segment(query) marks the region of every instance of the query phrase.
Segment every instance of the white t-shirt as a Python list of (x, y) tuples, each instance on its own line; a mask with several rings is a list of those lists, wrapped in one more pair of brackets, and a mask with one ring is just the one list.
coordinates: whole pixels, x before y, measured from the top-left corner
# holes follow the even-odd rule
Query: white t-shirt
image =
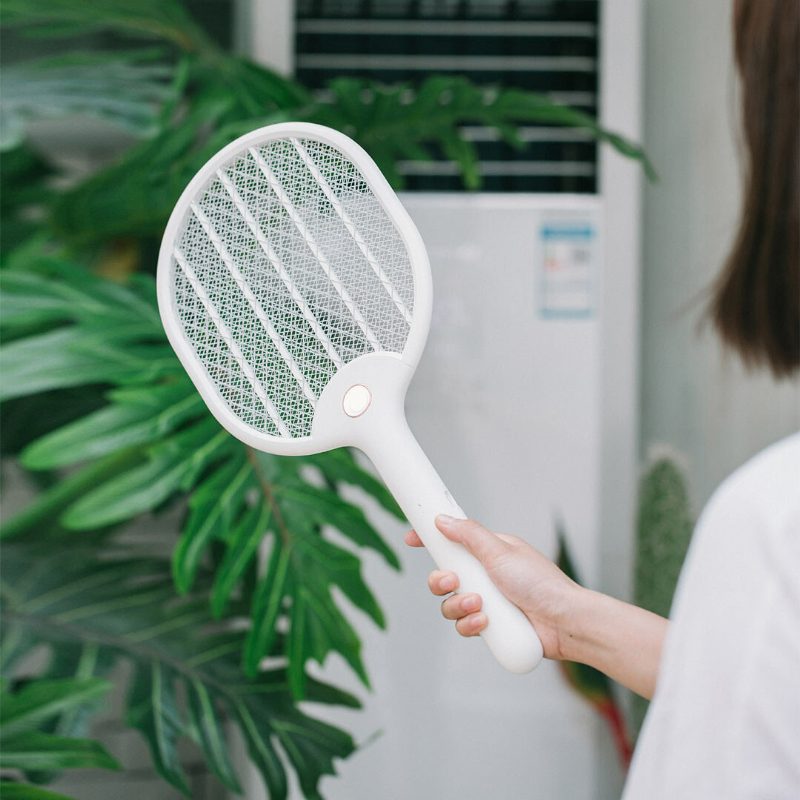
[(701, 516), (677, 588), (655, 696), (646, 717), (622, 800), (798, 800), (800, 796), (800, 433), (767, 448), (728, 478), (717, 490)]

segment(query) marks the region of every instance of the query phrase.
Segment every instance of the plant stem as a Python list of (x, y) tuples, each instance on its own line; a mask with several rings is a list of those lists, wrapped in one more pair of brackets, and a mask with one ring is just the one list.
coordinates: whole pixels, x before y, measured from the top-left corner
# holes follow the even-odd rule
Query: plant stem
[(264, 497), (269, 507), (284, 546), (290, 546), (292, 538), (274, 495), (272, 485), (264, 474), (259, 464), (257, 456), (253, 448), (245, 445), (247, 460), (251, 465), (255, 474)]

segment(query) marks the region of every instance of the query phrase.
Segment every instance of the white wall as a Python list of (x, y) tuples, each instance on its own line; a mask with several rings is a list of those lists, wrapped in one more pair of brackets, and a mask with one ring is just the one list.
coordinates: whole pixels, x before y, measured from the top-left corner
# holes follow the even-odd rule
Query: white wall
[(696, 512), (723, 478), (761, 448), (800, 427), (800, 393), (797, 383), (778, 385), (766, 374), (747, 374), (733, 355), (723, 354), (710, 327), (698, 332), (705, 292), (724, 259), (737, 224), (740, 190), (737, 89), (731, 50), (731, 0), (645, 0), (645, 144), (660, 173), (660, 182), (645, 187), (644, 198), (642, 329), (642, 452), (653, 442), (668, 442), (687, 456), (690, 488)]

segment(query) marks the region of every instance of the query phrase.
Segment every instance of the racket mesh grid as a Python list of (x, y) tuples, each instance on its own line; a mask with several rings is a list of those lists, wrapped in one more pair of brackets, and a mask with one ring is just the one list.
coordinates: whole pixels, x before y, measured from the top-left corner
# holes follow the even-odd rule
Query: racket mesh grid
[(409, 333), (414, 297), (412, 269), (403, 240), (357, 166), (338, 150), (317, 140), (286, 138), (240, 153), (220, 169), (191, 207), (173, 250), (172, 275), (175, 310), (184, 334), (227, 407), (247, 426), (277, 437), (299, 437), (310, 435), (316, 400), (337, 370), (357, 357), (372, 352), (402, 353)]

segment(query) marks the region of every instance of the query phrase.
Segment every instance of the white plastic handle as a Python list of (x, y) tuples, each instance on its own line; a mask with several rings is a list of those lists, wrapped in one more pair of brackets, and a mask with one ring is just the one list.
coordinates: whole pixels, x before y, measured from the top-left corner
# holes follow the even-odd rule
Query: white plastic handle
[(381, 438), (370, 442), (368, 455), (439, 568), (455, 572), (459, 578), (459, 593), (475, 592), (482, 597), (482, 608), (489, 622), (481, 635), (498, 662), (512, 673), (527, 673), (537, 666), (543, 655), (542, 645), (533, 627), (523, 612), (503, 595), (490, 579), (480, 562), (461, 545), (448, 540), (435, 526), (434, 520), (440, 513), (459, 518), (467, 517), (452, 497), (416, 440), (405, 421), (395, 418), (394, 424), (383, 427)]

